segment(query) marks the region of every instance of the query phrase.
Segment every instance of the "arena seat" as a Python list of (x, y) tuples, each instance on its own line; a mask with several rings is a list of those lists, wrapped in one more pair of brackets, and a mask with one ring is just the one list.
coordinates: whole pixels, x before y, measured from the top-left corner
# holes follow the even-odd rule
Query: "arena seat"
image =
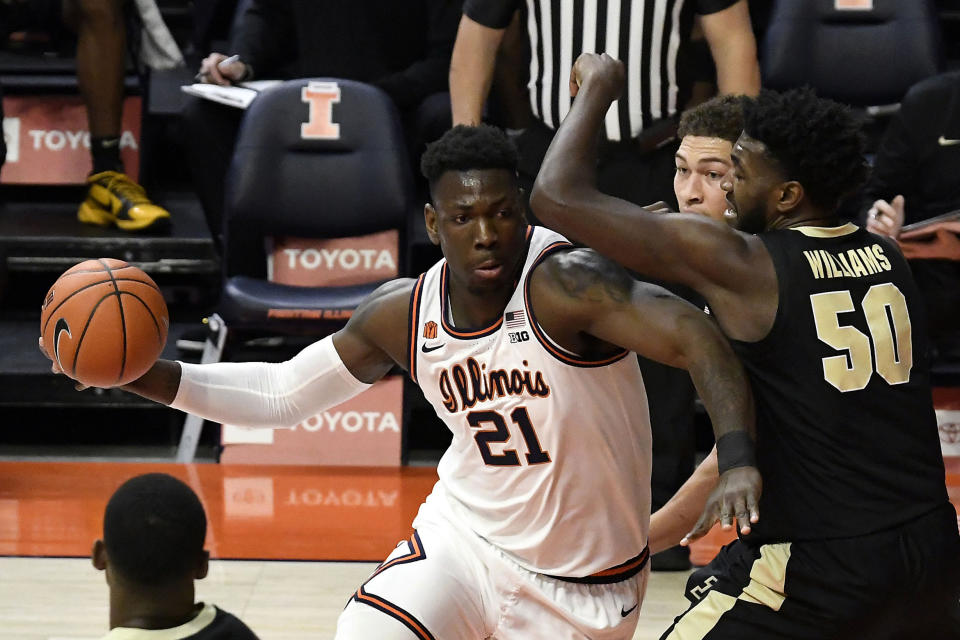
[[(390, 98), (376, 87), (340, 78), (287, 81), (264, 91), (252, 102), (244, 118), (227, 178), (224, 219), (223, 288), (217, 314), (211, 317), (202, 362), (219, 361), (229, 338), (242, 334), (324, 336), (340, 328), (361, 300), (386, 280), (404, 273), (404, 234), (413, 196), (412, 175), (398, 114)], [(278, 281), (275, 255), (278, 239), (322, 240), (365, 237), (384, 232), (396, 234), (396, 272), (389, 277), (338, 286), (301, 286)], [(177, 460), (191, 460), (202, 422), (189, 416), (181, 440)], [(313, 103), (307, 93), (326, 92), (326, 102)]]
[(898, 104), (911, 85), (938, 72), (941, 67), (940, 30), (936, 8), (931, 0), (776, 0), (762, 44), (761, 66), (763, 86), (779, 90), (808, 85), (814, 88), (819, 95), (860, 107)]

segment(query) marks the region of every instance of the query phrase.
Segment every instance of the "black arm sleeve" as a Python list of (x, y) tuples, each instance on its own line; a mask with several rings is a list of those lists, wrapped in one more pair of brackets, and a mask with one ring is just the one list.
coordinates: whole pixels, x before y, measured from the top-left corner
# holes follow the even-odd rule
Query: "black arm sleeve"
[(514, 13), (520, 6), (519, 0), (465, 0), (463, 6), (463, 14), (479, 24), (493, 29), (505, 29), (510, 23)]
[(232, 44), (241, 61), (253, 67), (257, 78), (267, 78), (277, 75), (280, 68), (295, 59), (298, 54), (297, 45), (297, 37), (290, 0), (253, 0), (240, 22), (239, 32), (235, 36)]
[(428, 22), (426, 32), (427, 44), (425, 57), (415, 62), (402, 71), (378, 79), (373, 83), (389, 94), (399, 108), (403, 109), (417, 105), (430, 94), (446, 91), (448, 87), (448, 75), (451, 56), (460, 16), (460, 0), (427, 0)]

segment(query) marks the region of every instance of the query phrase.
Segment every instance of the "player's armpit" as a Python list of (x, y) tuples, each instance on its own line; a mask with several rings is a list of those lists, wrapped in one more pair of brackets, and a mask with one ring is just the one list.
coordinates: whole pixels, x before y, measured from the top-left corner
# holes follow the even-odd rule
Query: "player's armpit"
[(370, 383), (380, 379), (396, 364), (406, 368), (407, 339), (407, 326), (411, 293), (416, 281), (412, 279), (398, 279), (385, 283), (369, 295), (358, 307), (345, 327), (333, 336), (334, 345), (347, 369), (359, 380)]

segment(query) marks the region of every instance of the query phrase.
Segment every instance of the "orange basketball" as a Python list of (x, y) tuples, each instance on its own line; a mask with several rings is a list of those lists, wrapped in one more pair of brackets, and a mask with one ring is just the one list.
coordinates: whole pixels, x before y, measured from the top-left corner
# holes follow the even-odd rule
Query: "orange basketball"
[(88, 386), (109, 387), (126, 384), (142, 376), (160, 356), (166, 341), (169, 323), (167, 308), (161, 293), (154, 281), (142, 270), (121, 260), (106, 258), (81, 262), (62, 274), (49, 290), (43, 302), (41, 317), (41, 333), (46, 351), (68, 376)]

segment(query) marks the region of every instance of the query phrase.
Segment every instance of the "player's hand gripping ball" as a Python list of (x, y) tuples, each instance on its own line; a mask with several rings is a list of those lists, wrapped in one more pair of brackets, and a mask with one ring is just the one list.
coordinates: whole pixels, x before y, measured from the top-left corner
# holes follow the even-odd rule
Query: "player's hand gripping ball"
[(64, 272), (51, 287), (43, 301), (41, 317), (41, 334), (46, 352), (65, 374), (87, 386), (108, 387), (124, 385), (142, 376), (158, 359), (166, 342), (169, 324), (167, 307), (156, 283), (142, 270), (121, 260), (105, 258), (81, 262)]

